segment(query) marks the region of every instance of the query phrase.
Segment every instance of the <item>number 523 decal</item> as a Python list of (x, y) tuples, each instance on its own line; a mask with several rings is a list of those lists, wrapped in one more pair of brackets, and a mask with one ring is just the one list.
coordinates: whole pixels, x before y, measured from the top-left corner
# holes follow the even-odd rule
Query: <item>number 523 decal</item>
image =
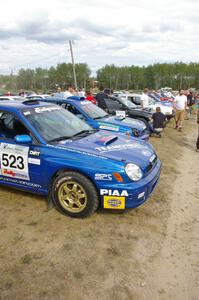
[(16, 156), (12, 154), (9, 155), (8, 153), (3, 153), (2, 156), (2, 164), (5, 168), (6, 167), (22, 170), (24, 169), (24, 158), (21, 156)]
[(0, 148), (1, 164), (1, 174), (4, 176), (17, 178), (29, 180), (28, 161), (28, 155), (29, 147), (24, 147), (24, 146), (2, 143)]

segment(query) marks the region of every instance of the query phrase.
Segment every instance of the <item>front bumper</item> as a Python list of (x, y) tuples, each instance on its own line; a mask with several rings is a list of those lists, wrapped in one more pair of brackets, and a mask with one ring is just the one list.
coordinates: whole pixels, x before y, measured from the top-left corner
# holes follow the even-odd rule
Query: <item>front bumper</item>
[(149, 198), (156, 187), (159, 180), (161, 169), (161, 163), (158, 159), (156, 164), (150, 173), (144, 178), (137, 182), (133, 182), (126, 184), (119, 184), (113, 183), (115, 184), (100, 183), (100, 193), (101, 207), (106, 208), (113, 209), (117, 209), (134, 208), (139, 206), (145, 202)]

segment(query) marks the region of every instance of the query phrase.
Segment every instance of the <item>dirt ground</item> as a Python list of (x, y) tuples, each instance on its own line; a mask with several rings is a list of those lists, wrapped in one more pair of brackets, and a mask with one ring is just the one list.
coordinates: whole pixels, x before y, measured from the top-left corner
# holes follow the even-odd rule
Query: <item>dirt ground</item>
[(0, 187), (0, 299), (46, 299), (83, 300), (108, 299), (121, 300), (125, 299), (170, 300), (199, 300), (199, 162), (199, 154), (195, 152), (195, 141), (197, 133), (195, 116), (190, 119), (186, 121), (184, 131), (180, 133), (174, 130), (172, 120), (168, 125), (161, 139), (152, 137), (151, 141), (163, 163), (161, 178), (158, 187), (150, 200), (140, 207), (122, 214), (108, 211), (99, 211), (88, 219), (78, 220), (63, 216), (54, 209), (47, 211), (44, 198), (14, 190)]

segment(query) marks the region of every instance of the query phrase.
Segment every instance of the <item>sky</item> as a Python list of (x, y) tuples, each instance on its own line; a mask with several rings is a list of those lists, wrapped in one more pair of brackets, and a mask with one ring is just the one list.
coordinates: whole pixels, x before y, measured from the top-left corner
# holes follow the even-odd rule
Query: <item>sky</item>
[(145, 65), (157, 63), (182, 61), (187, 63), (192, 62), (199, 62), (198, 52), (199, 46), (198, 34), (199, 30), (199, 0), (90, 0), (36, 0), (32, 1), (18, 0), (1, 0), (0, 35), (0, 74), (16, 74), (20, 68), (29, 68), (33, 69), (37, 67), (48, 68), (64, 62), (71, 62), (69, 47), (69, 40), (73, 40), (74, 59), (76, 63), (87, 63), (93, 74), (100, 68), (108, 64), (114, 64), (118, 66)]

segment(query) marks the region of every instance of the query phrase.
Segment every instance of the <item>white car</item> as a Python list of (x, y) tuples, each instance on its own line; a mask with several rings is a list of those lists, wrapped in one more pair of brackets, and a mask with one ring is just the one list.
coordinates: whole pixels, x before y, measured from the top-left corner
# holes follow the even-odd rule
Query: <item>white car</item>
[(19, 101), (24, 100), (24, 98), (20, 96), (16, 96), (18, 95), (14, 96), (0, 96), (0, 101), (6, 100)]
[(45, 94), (37, 94), (39, 95), (34, 94), (36, 95), (27, 96), (26, 99), (34, 100), (34, 99), (38, 100), (36, 99), (45, 99), (52, 96)]
[[(161, 108), (161, 112), (167, 116), (169, 118), (173, 117), (174, 113), (174, 111), (172, 103), (168, 106), (161, 102), (162, 101), (157, 101), (149, 96), (149, 105), (147, 108), (147, 110), (151, 112), (155, 112), (157, 107), (159, 107)], [(121, 94), (117, 97), (119, 97), (122, 99), (127, 99), (129, 100), (138, 106), (142, 105), (141, 104), (141, 94), (130, 93), (128, 94)]]

